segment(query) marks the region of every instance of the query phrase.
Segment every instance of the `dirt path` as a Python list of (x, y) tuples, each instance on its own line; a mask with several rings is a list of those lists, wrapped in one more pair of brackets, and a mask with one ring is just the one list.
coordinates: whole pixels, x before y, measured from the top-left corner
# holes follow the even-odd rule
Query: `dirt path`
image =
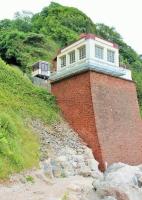
[(76, 176), (67, 178), (60, 178), (52, 179), (52, 181), (38, 174), (34, 174), (36, 175), (29, 176), (33, 178), (34, 183), (32, 183), (26, 180), (26, 178), (22, 177), (22, 176), (18, 178), (20, 180), (15, 180), (13, 179), (12, 183), (7, 184), (3, 185), (0, 185), (0, 200), (62, 200), (64, 196), (66, 196), (71, 200), (78, 200), (83, 198), (82, 196), (84, 192), (87, 192), (87, 190), (91, 189), (92, 185), (92, 178), (85, 178), (80, 176)]

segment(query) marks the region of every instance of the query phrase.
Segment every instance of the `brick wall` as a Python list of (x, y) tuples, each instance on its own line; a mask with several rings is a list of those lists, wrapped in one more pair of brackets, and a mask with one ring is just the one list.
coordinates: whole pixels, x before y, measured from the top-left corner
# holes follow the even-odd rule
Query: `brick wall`
[(142, 125), (140, 116), (135, 84), (132, 82), (109, 76), (97, 73), (91, 72), (91, 84), (92, 98), (94, 109), (96, 121), (96, 126), (99, 139), (102, 149), (102, 153), (105, 160), (109, 164), (116, 162), (122, 162), (132, 164), (138, 164), (142, 163)]
[(132, 82), (120, 79), (106, 75), (88, 71), (60, 81), (52, 83), (52, 90), (53, 94), (57, 97), (57, 101), (66, 119), (74, 129), (92, 149), (95, 157), (100, 163), (101, 170), (104, 170), (106, 161), (109, 164), (116, 162), (123, 162), (131, 164), (138, 164), (142, 162), (142, 155), (141, 157), (142, 147), (141, 143), (142, 139), (142, 131), (138, 105), (135, 87), (134, 83)]

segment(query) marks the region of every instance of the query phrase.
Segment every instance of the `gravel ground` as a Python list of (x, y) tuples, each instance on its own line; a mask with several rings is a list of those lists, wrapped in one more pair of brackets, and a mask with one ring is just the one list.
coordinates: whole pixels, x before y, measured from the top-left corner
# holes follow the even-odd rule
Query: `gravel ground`
[(40, 151), (41, 150), (42, 155), (41, 160), (44, 160), (48, 158), (49, 157), (54, 155), (55, 157), (65, 155), (72, 154), (72, 153), (80, 155), (81, 154), (83, 154), (86, 149), (86, 145), (70, 127), (65, 121), (60, 121), (62, 122), (54, 124), (51, 126), (46, 126), (41, 122), (37, 120), (36, 121), (32, 121), (32, 128), (34, 132), (38, 134), (40, 138), (41, 147)]

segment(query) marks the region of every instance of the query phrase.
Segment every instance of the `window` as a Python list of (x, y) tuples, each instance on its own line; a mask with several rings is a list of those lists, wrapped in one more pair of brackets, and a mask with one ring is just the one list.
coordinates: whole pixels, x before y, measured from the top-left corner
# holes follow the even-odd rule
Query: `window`
[(75, 51), (73, 51), (69, 53), (70, 59), (70, 64), (71, 64), (75, 62)]
[(107, 50), (107, 61), (110, 62), (114, 63), (115, 61), (115, 52), (111, 50)]
[(83, 46), (79, 48), (79, 58), (80, 60), (86, 58), (86, 46)]
[(45, 63), (41, 63), (41, 70), (43, 71), (47, 71), (48, 69), (48, 65)]
[(66, 56), (62, 56), (61, 59), (61, 67), (65, 67), (66, 65)]
[(95, 46), (95, 57), (101, 59), (103, 59), (103, 54), (104, 50), (103, 47), (97, 46)]

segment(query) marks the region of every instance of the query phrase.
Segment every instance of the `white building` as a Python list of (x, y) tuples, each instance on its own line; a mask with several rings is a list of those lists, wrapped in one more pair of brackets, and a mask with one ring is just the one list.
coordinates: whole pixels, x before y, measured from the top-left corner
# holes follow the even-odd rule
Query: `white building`
[(88, 70), (88, 68), (91, 70), (118, 77), (123, 79), (132, 80), (131, 73), (131, 71), (122, 67), (119, 66), (119, 49), (117, 45), (111, 42), (107, 41), (92, 34), (83, 34), (79, 40), (61, 50), (57, 57), (57, 71), (52, 74), (51, 79), (51, 80), (55, 80), (60, 79), (66, 76), (82, 71)]
[(44, 61), (39, 61), (35, 63), (32, 65), (32, 76), (34, 77), (38, 77), (42, 79), (48, 79), (50, 75), (50, 66), (48, 62)]

